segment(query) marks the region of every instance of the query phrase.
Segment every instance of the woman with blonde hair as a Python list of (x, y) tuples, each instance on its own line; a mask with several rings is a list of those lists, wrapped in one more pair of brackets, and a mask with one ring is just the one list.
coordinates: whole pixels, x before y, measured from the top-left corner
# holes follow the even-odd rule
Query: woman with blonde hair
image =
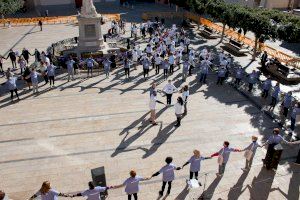
[[(191, 157), (182, 167), (182, 168), (187, 165), (190, 164), (190, 180), (194, 178), (192, 177), (195, 176), (195, 179), (198, 180), (198, 174), (200, 170), (201, 165), (201, 161), (206, 159), (210, 159), (212, 157), (202, 157), (199, 150), (194, 150), (193, 153), (195, 155), (191, 156)], [(199, 181), (199, 183), (201, 187), (201, 183)]]
[(139, 182), (141, 181), (145, 181), (150, 179), (150, 177), (148, 178), (143, 178), (137, 175), (136, 172), (137, 171), (131, 170), (129, 174), (130, 174), (130, 177), (125, 180), (122, 185), (113, 186), (114, 190), (115, 189), (125, 186), (125, 192), (126, 192), (128, 196), (128, 200), (131, 200), (132, 196), (133, 196), (135, 200), (139, 199), (138, 198), (137, 193), (138, 193), (140, 188), (139, 187)]
[(50, 182), (48, 181), (44, 181), (39, 191), (33, 195), (30, 199), (31, 200), (39, 196), (41, 197), (41, 200), (58, 200), (58, 196), (67, 197), (72, 197), (67, 194), (61, 193), (51, 188)]

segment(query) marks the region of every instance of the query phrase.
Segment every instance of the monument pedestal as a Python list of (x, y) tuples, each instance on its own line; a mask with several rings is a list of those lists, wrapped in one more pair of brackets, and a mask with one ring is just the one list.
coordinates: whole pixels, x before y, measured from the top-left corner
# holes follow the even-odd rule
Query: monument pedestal
[(104, 48), (104, 42), (102, 33), (101, 28), (101, 19), (102, 19), (101, 15), (99, 15), (95, 17), (84, 17), (79, 15), (77, 18), (78, 20), (79, 29), (78, 48), (77, 50), (80, 52), (92, 52), (100, 50)]

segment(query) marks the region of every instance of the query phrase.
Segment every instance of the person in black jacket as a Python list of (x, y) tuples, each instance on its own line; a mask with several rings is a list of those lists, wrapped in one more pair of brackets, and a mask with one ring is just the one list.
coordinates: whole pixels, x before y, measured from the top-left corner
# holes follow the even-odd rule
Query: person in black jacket
[(29, 63), (29, 56), (31, 55), (29, 51), (25, 48), (23, 48), (21, 56), (22, 55), (23, 56), (27, 63)]
[(11, 48), (10, 51), (6, 59), (10, 58), (10, 59), (12, 63), (13, 68), (16, 68), (16, 54)]

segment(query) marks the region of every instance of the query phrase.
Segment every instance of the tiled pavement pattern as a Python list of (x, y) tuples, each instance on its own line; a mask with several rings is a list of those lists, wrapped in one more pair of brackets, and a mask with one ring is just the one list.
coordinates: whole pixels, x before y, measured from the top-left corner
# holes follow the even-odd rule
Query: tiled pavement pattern
[[(226, 83), (224, 86), (215, 86), (215, 76), (209, 76), (208, 85), (199, 85), (195, 80), (195, 76), (188, 78), (191, 91), (188, 108), (188, 114), (182, 121), (182, 126), (176, 130), (173, 126), (175, 119), (173, 107), (157, 106), (159, 126), (151, 127), (148, 122), (148, 103), (149, 95), (147, 91), (153, 81), (158, 82), (160, 90), (164, 85), (160, 76), (155, 76), (152, 69), (150, 80), (144, 81), (141, 77), (141, 68), (132, 72), (132, 81), (125, 80), (121, 71), (115, 70), (110, 79), (104, 79), (103, 74), (90, 79), (79, 78), (67, 84), (65, 74), (59, 74), (55, 89), (49, 89), (47, 85), (42, 87), (40, 96), (32, 96), (30, 92), (24, 91), (20, 102), (10, 105), (7, 93), (0, 98), (0, 188), (6, 191), (11, 199), (22, 200), (27, 198), (38, 189), (44, 180), (50, 180), (53, 187), (62, 192), (71, 193), (81, 191), (87, 187), (87, 182), (91, 179), (90, 170), (104, 165), (108, 185), (121, 184), (128, 176), (129, 170), (136, 169), (141, 176), (149, 176), (164, 164), (164, 158), (170, 155), (174, 157), (174, 163), (180, 166), (191, 156), (193, 149), (200, 149), (203, 155), (209, 155), (219, 150), (224, 140), (229, 140), (233, 147), (242, 148), (251, 143), (251, 135), (257, 135), (261, 140), (268, 136), (276, 125), (272, 121), (247, 99)], [(216, 159), (203, 161), (200, 179), (205, 186), (205, 199), (252, 199), (256, 200), (273, 199), (299, 200), (300, 168), (292, 163), (298, 147), (293, 147), (284, 153), (284, 158), (276, 173), (263, 170), (261, 160), (265, 154), (265, 149), (258, 150), (253, 167), (249, 173), (244, 173), (241, 169), (244, 165), (243, 153), (232, 153), (223, 179), (216, 179), (217, 163)], [(31, 50), (35, 48), (45, 48), (52, 42), (76, 35), (76, 27), (68, 25), (45, 26), (45, 31), (27, 35), (15, 47), (20, 50), (24, 45)], [(185, 181), (188, 176), (188, 166), (182, 170), (177, 172), (171, 195), (164, 199), (196, 199), (203, 194), (203, 188), (187, 191)], [(32, 27), (21, 27), (17, 28), (1, 30), (1, 52), (4, 52), (28, 31)], [(158, 198), (158, 191), (161, 186), (161, 177), (156, 177), (142, 184), (140, 200), (153, 200)], [(109, 192), (109, 200), (127, 199), (122, 188)], [(217, 42), (200, 40), (195, 36), (192, 42), (194, 48), (205, 45), (214, 46)], [(177, 71), (172, 77), (176, 86), (180, 86), (180, 77)], [(244, 66), (250, 61), (244, 58), (235, 58), (238, 63)], [(159, 99), (165, 101), (160, 95)]]

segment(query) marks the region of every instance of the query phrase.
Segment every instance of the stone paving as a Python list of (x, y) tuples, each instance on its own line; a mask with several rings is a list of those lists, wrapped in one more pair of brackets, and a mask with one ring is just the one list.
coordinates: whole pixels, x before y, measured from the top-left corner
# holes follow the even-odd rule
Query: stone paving
[[(108, 80), (101, 74), (89, 79), (84, 78), (84, 74), (79, 76), (73, 81), (68, 83), (64, 72), (58, 76), (55, 89), (49, 89), (48, 85), (40, 88), (41, 94), (35, 97), (27, 90), (22, 91), (21, 102), (10, 104), (8, 95), (1, 85), (0, 110), (0, 188), (5, 191), (11, 199), (20, 200), (27, 199), (33, 192), (37, 191), (44, 180), (49, 180), (54, 188), (62, 192), (75, 193), (86, 188), (91, 176), (90, 170), (101, 166), (105, 166), (107, 185), (121, 184), (128, 176), (128, 172), (132, 169), (137, 170), (138, 174), (146, 177), (160, 169), (166, 156), (173, 156), (175, 165), (181, 166), (191, 156), (193, 149), (199, 149), (203, 155), (207, 156), (219, 150), (224, 140), (229, 140), (232, 147), (245, 148), (251, 141), (251, 135), (257, 135), (262, 142), (277, 125), (254, 104), (246, 97), (242, 95), (228, 84), (216, 87), (214, 74), (209, 76), (207, 85), (199, 85), (193, 76), (188, 78), (187, 82), (190, 86), (191, 95), (188, 107), (188, 114), (182, 121), (182, 126), (176, 129), (174, 127), (175, 116), (173, 107), (158, 106), (158, 126), (150, 126), (148, 120), (149, 116), (148, 107), (148, 90), (152, 82), (158, 83), (161, 90), (165, 83), (160, 75), (155, 76), (152, 69), (150, 79), (146, 81), (141, 77), (141, 67), (132, 72), (132, 81), (124, 80), (122, 69), (116, 69)], [(232, 153), (223, 178), (216, 178), (217, 166), (216, 159), (203, 161), (200, 176), (203, 186), (198, 189), (187, 190), (185, 179), (189, 176), (188, 167), (177, 172), (171, 195), (161, 199), (197, 199), (204, 194), (204, 199), (252, 199), (256, 200), (275, 199), (299, 200), (300, 168), (293, 163), (299, 147), (286, 147), (279, 169), (274, 173), (263, 169), (261, 160), (265, 154), (266, 149), (259, 149), (250, 172), (245, 174), (241, 169), (244, 165), (243, 153)], [(50, 43), (74, 36), (78, 33), (74, 25), (50, 25), (44, 27), (44, 32), (38, 32), (36, 27), (19, 27), (8, 29), (0, 29), (0, 53), (5, 53), (12, 45), (17, 51), (27, 46), (32, 52), (34, 48), (45, 49)], [(158, 199), (158, 192), (161, 186), (161, 177), (157, 177), (143, 183), (139, 197), (143, 200), (151, 200)], [(206, 41), (194, 35), (192, 48), (207, 46), (214, 48), (218, 41)], [(109, 191), (108, 199), (116, 200), (127, 198), (123, 188)], [(177, 87), (182, 86), (178, 70), (171, 78)], [(249, 62), (248, 58), (235, 58), (237, 63), (246, 66)], [(165, 97), (159, 95), (159, 100), (165, 101)], [(258, 64), (251, 63), (250, 67)], [(5, 82), (2, 76), (1, 83)], [(5, 61), (5, 66), (10, 64)]]

